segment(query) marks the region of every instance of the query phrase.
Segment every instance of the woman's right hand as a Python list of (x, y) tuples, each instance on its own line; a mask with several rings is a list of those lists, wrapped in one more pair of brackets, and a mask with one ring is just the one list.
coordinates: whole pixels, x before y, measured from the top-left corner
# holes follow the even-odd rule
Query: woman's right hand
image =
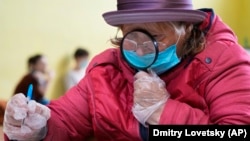
[(6, 108), (4, 117), (3, 130), (10, 140), (13, 140), (38, 141), (44, 138), (47, 132), (47, 128), (46, 127), (47, 121), (50, 117), (50, 109), (47, 107), (38, 103), (33, 100), (29, 101), (27, 99), (24, 95), (20, 93), (13, 96), (8, 102)]

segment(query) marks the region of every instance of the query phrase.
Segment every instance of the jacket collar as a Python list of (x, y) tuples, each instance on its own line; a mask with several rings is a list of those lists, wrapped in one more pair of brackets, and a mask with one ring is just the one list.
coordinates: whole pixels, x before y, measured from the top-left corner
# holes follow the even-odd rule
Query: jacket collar
[[(122, 57), (121, 53), (120, 52), (120, 48), (110, 48), (99, 54), (94, 57), (87, 68), (86, 73), (90, 73), (92, 69), (99, 66), (100, 67), (107, 65), (111, 65), (117, 70), (115, 71), (120, 71), (127, 80), (132, 83), (134, 82), (134, 75), (136, 72), (136, 70), (129, 66)], [(110, 73), (112, 73), (111, 71)]]

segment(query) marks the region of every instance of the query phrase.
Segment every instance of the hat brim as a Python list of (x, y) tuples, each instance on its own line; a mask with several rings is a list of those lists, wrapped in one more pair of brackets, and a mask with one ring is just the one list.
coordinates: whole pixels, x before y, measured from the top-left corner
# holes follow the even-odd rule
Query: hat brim
[(106, 22), (110, 25), (114, 26), (118, 26), (123, 24), (140, 23), (158, 22), (171, 21), (183, 21), (193, 23), (198, 23), (202, 21), (206, 18), (206, 13), (202, 11), (198, 10), (194, 10), (174, 9), (156, 9), (158, 10), (152, 9), (143, 10), (129, 10), (113, 11), (102, 14)]

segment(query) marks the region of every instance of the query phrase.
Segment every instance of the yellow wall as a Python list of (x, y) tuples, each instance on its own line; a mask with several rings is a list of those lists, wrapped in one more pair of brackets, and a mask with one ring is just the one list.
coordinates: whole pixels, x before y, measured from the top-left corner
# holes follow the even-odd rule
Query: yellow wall
[[(72, 62), (71, 57), (77, 45), (81, 45), (87, 47), (91, 53), (91, 57), (99, 53), (103, 50), (110, 47), (108, 39), (114, 36), (116, 32), (116, 28), (110, 26), (105, 23), (102, 17), (102, 13), (116, 9), (116, 0), (104, 0), (100, 1), (90, 0), (0, 0), (0, 56), (0, 99), (8, 99), (11, 95), (14, 88), (26, 71), (26, 62), (28, 57), (35, 53), (42, 53), (48, 56), (49, 62), (49, 67), (56, 73), (55, 78), (52, 82), (47, 97), (51, 99), (56, 98), (64, 93), (63, 84), (63, 77)], [(234, 29), (239, 38), (241, 43), (243, 43), (243, 38), (250, 35), (248, 26), (250, 23), (250, 11), (248, 7), (250, 4), (250, 0), (243, 0), (239, 3), (238, 0), (193, 0), (195, 8), (213, 7), (216, 13), (218, 13), (227, 24)]]
[[(249, 29), (250, 21), (250, 11), (249, 7), (250, 5), (250, 1), (248, 0), (240, 0), (242, 1), (234, 0), (193, 0), (194, 4), (194, 7), (197, 8), (210, 7), (214, 9), (215, 13), (219, 15), (225, 23), (227, 23), (233, 30), (237, 36), (238, 38), (239, 43), (245, 47), (246, 47), (250, 48), (250, 27)], [(246, 46), (246, 40), (248, 40), (248, 46)]]
[(240, 24), (238, 25), (239, 27), (239, 38), (242, 43), (245, 47), (250, 48), (250, 25), (249, 27), (250, 23), (250, 1), (248, 0), (243, 0), (242, 3), (241, 7), (239, 8), (240, 14), (238, 15), (240, 20)]

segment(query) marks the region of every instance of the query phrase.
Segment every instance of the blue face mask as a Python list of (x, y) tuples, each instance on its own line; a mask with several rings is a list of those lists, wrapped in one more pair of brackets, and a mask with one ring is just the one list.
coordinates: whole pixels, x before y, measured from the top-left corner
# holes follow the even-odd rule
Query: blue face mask
[[(159, 75), (172, 68), (177, 65), (180, 61), (176, 53), (176, 44), (170, 46), (164, 50), (160, 52), (159, 52), (157, 60), (150, 66), (151, 69)], [(155, 56), (155, 54), (147, 54), (142, 56), (138, 56), (136, 52), (134, 51), (127, 51), (127, 50), (123, 52), (127, 57), (125, 58), (130, 59), (127, 61), (132, 62), (133, 62), (134, 65), (140, 67), (146, 66), (149, 64), (148, 60), (153, 60)]]
[(83, 60), (80, 65), (81, 68), (85, 68), (87, 66), (88, 62), (87, 60)]

